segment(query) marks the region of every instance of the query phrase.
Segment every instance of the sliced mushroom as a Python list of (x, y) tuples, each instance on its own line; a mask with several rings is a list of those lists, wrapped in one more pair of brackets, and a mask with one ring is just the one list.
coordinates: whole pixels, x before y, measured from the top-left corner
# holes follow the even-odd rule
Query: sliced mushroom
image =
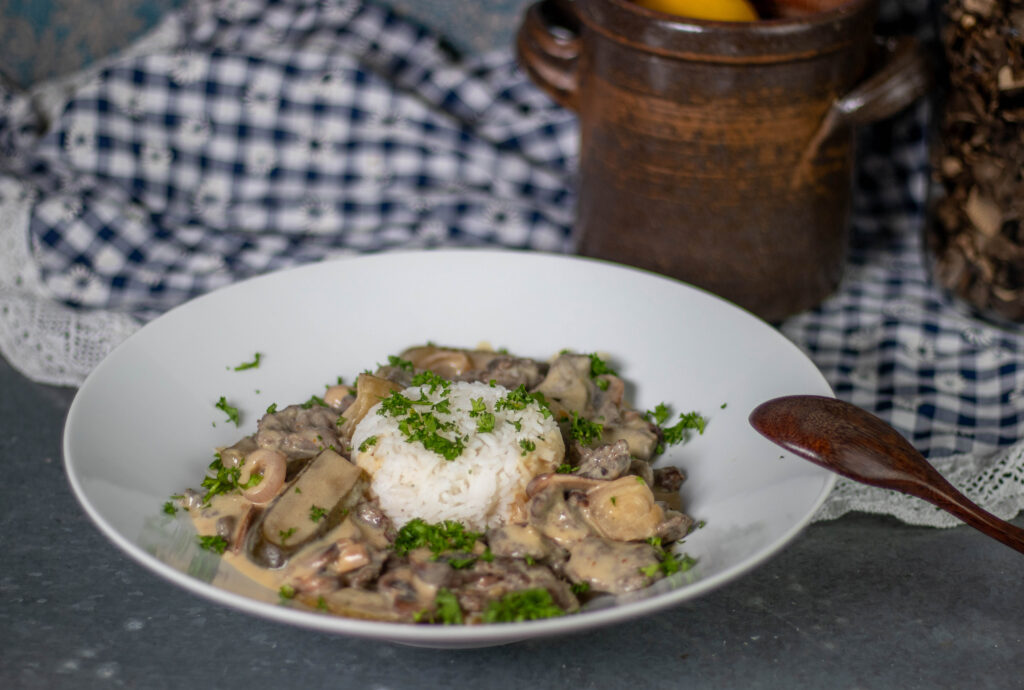
[(626, 441), (631, 455), (642, 460), (649, 460), (654, 454), (659, 441), (657, 427), (650, 423), (636, 410), (628, 409), (623, 411), (619, 419), (604, 425), (602, 443), (612, 443), (621, 439)]
[(557, 546), (533, 526), (509, 524), (501, 527), (493, 528), (487, 532), (487, 542), (492, 553), (496, 556), (525, 559), (529, 558), (536, 561), (546, 560)]
[(605, 483), (601, 480), (578, 476), (577, 474), (544, 473), (537, 476), (529, 482), (526, 488), (527, 497), (532, 497), (550, 487), (555, 487), (561, 491), (578, 490), (586, 491), (600, 486)]
[(511, 389), (515, 389), (522, 385), (532, 391), (543, 379), (548, 369), (543, 363), (530, 359), (490, 353), (485, 365), (481, 366), (481, 357), (479, 352), (474, 352), (469, 354), (474, 361), (475, 368), (461, 376), (459, 380), (487, 382), (493, 381), (498, 385)]
[(460, 349), (444, 348), (428, 345), (407, 349), (401, 354), (402, 358), (408, 360), (418, 369), (429, 370), (444, 378), (454, 379), (474, 368), (473, 360), (467, 352)]
[(652, 577), (644, 573), (659, 563), (658, 554), (652, 546), (645, 543), (612, 541), (598, 537), (589, 537), (574, 544), (569, 549), (570, 557), (564, 571), (575, 583), (586, 583), (595, 591), (619, 594), (637, 590), (650, 584)]
[(362, 491), (354, 490), (361, 486), (362, 471), (335, 451), (326, 450), (310, 463), (297, 479), (267, 511), (262, 521), (261, 531), (263, 539), (277, 546), (290, 548), (302, 544), (335, 522), (340, 512), (351, 508), (360, 497)]
[(562, 486), (557, 484), (548, 487), (533, 497), (528, 505), (529, 525), (561, 546), (565, 547), (592, 534), (591, 529), (575, 507), (567, 504)]
[(590, 358), (585, 355), (562, 354), (552, 362), (544, 379), (534, 390), (543, 394), (552, 406), (557, 415), (560, 412), (567, 413), (573, 411), (583, 415), (589, 406), (592, 389), (596, 388), (590, 380)]
[(626, 476), (610, 482), (603, 482), (602, 486), (591, 489), (586, 494), (587, 504), (582, 513), (587, 522), (601, 535), (609, 539), (619, 541), (637, 541), (656, 536), (658, 527), (665, 519), (664, 511), (656, 502), (648, 485), (637, 476)]
[(403, 389), (400, 385), (386, 379), (362, 372), (357, 379), (357, 394), (355, 399), (347, 409), (344, 415), (345, 420), (340, 429), (340, 436), (347, 441), (351, 438), (355, 428), (371, 408), (393, 392)]

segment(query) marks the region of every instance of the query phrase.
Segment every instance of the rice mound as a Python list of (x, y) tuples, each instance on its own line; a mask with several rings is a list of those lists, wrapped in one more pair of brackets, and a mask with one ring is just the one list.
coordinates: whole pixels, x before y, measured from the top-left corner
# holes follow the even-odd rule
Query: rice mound
[[(355, 463), (371, 476), (370, 490), (397, 528), (418, 517), (433, 524), (445, 520), (457, 520), (470, 529), (479, 531), (506, 523), (525, 519), (525, 485), (537, 474), (553, 471), (565, 458), (564, 444), (556, 422), (550, 415), (545, 417), (537, 403), (532, 402), (522, 410), (496, 410), (494, 405), (511, 391), (501, 386), (474, 382), (452, 382), (448, 394), (450, 414), (434, 413), (441, 422), (453, 421), (457, 428), (441, 434), (447, 438), (468, 437), (461, 455), (450, 461), (416, 441), (409, 442), (399, 428), (400, 419), (379, 413), (380, 404), (371, 408), (354, 430), (352, 444)], [(481, 400), (495, 421), (493, 431), (477, 432), (478, 417), (471, 416), (472, 400)], [(406, 388), (401, 394), (416, 401), (424, 394), (434, 403), (445, 397), (440, 388), (431, 393), (428, 385)], [(520, 442), (534, 443), (532, 450), (524, 449)]]

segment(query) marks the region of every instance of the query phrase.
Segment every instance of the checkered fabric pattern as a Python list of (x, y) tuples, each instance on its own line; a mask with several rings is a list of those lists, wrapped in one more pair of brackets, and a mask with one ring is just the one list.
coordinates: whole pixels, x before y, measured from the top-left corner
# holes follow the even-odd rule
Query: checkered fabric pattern
[(549, 251), (567, 251), (573, 206), (568, 180), (575, 143), (575, 118), (556, 107), (521, 77), (507, 54), (460, 65), (438, 39), (380, 5), (356, 0), (194, 3), (185, 17), (187, 44), (171, 54), (152, 54), (114, 64), (76, 94), (57, 123), (22, 166), (44, 193), (33, 213), (30, 236), (48, 288), (60, 299), (77, 306), (123, 309), (147, 317), (196, 295), (248, 276), (341, 253), (413, 246), (492, 244)]
[[(260, 272), (348, 253), (417, 246), (487, 245), (569, 252), (577, 133), (575, 117), (551, 104), (516, 68), (509, 49), (464, 61), (457, 60), (436, 37), (374, 2), (354, 0), (226, 0), (194, 3), (183, 16), (185, 41), (177, 49), (118, 61), (80, 89), (42, 139), (26, 146), (26, 127), (0, 124), (0, 142), (8, 167), (39, 190), (29, 218), (32, 249), (47, 290), (68, 305), (129, 312), (146, 319), (195, 295)], [(928, 106), (924, 104), (864, 132), (848, 273), (838, 293), (818, 308), (781, 323), (781, 330), (815, 360), (840, 397), (882, 415), (934, 459), (964, 453), (978, 458), (1005, 449), (1024, 436), (1024, 335), (1019, 327), (998, 327), (958, 308), (930, 283), (919, 240), (926, 199)], [(883, 32), (929, 31), (927, 0), (886, 3), (882, 17)], [(994, 465), (991, 484), (1024, 486), (1024, 461), (1019, 457)], [(0, 118), (18, 119), (0, 107)]]

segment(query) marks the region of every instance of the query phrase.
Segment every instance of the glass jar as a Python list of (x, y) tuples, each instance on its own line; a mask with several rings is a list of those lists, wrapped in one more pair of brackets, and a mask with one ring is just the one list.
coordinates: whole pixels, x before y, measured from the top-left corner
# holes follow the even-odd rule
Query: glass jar
[(948, 77), (948, 87), (938, 120), (938, 136), (933, 152), (931, 218), (925, 232), (934, 280), (985, 317), (1024, 323), (1024, 0), (944, 0), (941, 35)]

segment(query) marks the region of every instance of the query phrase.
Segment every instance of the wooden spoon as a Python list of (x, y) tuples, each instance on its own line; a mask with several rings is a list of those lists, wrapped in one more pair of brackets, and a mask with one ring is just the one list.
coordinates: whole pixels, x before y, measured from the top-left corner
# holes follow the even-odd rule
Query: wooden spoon
[(950, 513), (969, 525), (1019, 551), (1024, 553), (1024, 530), (994, 516), (973, 503), (941, 476), (935, 468), (894, 429), (879, 418), (853, 405), (833, 398), (814, 396), (789, 396), (770, 400), (760, 405), (751, 413), (749, 421), (758, 432), (792, 453), (856, 481), (897, 491), (923, 499)]

